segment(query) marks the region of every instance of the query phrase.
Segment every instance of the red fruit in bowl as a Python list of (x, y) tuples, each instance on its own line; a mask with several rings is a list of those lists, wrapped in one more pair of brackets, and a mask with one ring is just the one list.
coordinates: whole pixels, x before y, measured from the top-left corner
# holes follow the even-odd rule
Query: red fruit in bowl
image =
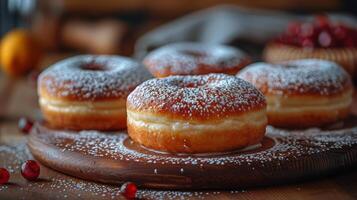
[(339, 25), (335, 27), (333, 31), (335, 37), (339, 39), (344, 39), (346, 37), (348, 30), (347, 28), (341, 25)]
[(314, 32), (314, 28), (311, 24), (307, 23), (303, 23), (305, 24), (302, 24), (301, 29), (301, 33), (299, 34), (303, 37), (309, 37), (313, 36)]
[(285, 32), (274, 41), (284, 44), (292, 45), (300, 47), (309, 48), (326, 48), (349, 47), (357, 47), (357, 30), (342, 24), (336, 24), (331, 22), (326, 15), (321, 15), (316, 17), (313, 23), (304, 22), (306, 23), (294, 22), (290, 23), (287, 28)]
[(350, 37), (349, 38), (345, 38), (343, 41), (343, 45), (347, 47), (353, 47), (357, 46), (354, 39)]
[(330, 34), (328, 32), (324, 31), (320, 33), (318, 37), (318, 41), (320, 46), (323, 47), (328, 47), (332, 46), (332, 38)]
[(302, 40), (302, 45), (301, 43), (302, 47), (310, 48), (313, 48), (315, 46), (313, 41), (311, 40), (313, 39), (306, 38)]
[(300, 22), (292, 22), (288, 24), (287, 30), (287, 34), (291, 35), (295, 35), (299, 34), (300, 30), (301, 24)]
[(22, 164), (21, 171), (22, 176), (26, 179), (30, 181), (34, 181), (35, 180), (39, 177), (40, 173), (40, 167), (38, 163), (36, 161), (32, 160), (27, 160), (26, 162)]
[(329, 27), (330, 23), (329, 19), (327, 15), (319, 15), (315, 17), (315, 24), (319, 27), (325, 29)]
[(0, 168), (0, 185), (5, 184), (9, 181), (10, 175), (7, 169), (3, 168)]

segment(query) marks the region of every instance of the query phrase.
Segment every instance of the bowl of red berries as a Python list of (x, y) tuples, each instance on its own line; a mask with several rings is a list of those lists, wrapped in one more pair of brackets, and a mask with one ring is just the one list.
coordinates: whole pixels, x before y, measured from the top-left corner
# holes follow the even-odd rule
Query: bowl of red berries
[(268, 62), (277, 62), (291, 60), (310, 58), (323, 59), (333, 61), (339, 64), (352, 76), (356, 77), (357, 69), (357, 29), (342, 23), (330, 20), (327, 16), (322, 15), (320, 16), (316, 16), (313, 21), (305, 22), (295, 21), (297, 22), (291, 22), (283, 33), (268, 43), (264, 51), (264, 59)]

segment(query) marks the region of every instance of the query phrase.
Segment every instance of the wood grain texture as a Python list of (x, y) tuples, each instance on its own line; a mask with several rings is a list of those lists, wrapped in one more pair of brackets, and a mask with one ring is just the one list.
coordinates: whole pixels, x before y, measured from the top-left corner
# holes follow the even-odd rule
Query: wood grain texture
[[(0, 152), (0, 165), (12, 169), (10, 183), (0, 187), (0, 199), (82, 199), (124, 199), (119, 193), (120, 185), (108, 185), (92, 182), (85, 181), (59, 173), (41, 165), (41, 171), (40, 180), (33, 182), (28, 182), (21, 177), (18, 167), (24, 160), (34, 158), (29, 153), (24, 140), (21, 142), (17, 141), (16, 146), (10, 145), (1, 145)], [(268, 199), (291, 199), (295, 200), (302, 199), (356, 199), (357, 195), (355, 190), (357, 186), (356, 180), (357, 172), (352, 172), (354, 171), (337, 176), (333, 176), (315, 180), (278, 186), (241, 188), (234, 190), (215, 190), (193, 191), (175, 191), (165, 190), (166, 191), (140, 189), (137, 196), (141, 199), (225, 199), (242, 199), (247, 200)]]
[(28, 145), (35, 158), (45, 165), (64, 173), (88, 180), (106, 183), (119, 184), (129, 181), (134, 182), (145, 188), (172, 189), (234, 189), (244, 187), (281, 184), (329, 174), (341, 170), (347, 169), (357, 164), (357, 127), (347, 127), (357, 122), (356, 118), (352, 117), (348, 121), (343, 122), (343, 126), (335, 130), (327, 130), (313, 129), (294, 131), (290, 131), (268, 127), (266, 136), (259, 146), (239, 151), (214, 154), (181, 154), (175, 155), (147, 149), (129, 139), (126, 132), (116, 133), (107, 133), (96, 131), (84, 131), (76, 132), (50, 129), (37, 123), (29, 137)]

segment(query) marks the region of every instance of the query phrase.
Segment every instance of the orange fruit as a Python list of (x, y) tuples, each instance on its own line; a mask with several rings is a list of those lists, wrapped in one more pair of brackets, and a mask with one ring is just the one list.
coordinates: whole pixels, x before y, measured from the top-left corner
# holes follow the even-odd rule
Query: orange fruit
[(11, 31), (4, 36), (0, 44), (0, 64), (2, 68), (5, 73), (11, 76), (19, 76), (25, 74), (35, 67), (39, 63), (41, 56), (41, 51), (40, 47), (35, 39), (31, 34), (31, 33), (23, 29), (17, 29), (12, 31)]

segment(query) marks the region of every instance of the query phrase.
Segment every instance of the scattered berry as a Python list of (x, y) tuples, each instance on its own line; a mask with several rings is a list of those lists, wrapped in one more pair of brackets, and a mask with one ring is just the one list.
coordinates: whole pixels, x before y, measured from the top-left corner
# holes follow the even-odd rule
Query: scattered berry
[(121, 194), (128, 199), (134, 199), (136, 197), (137, 187), (134, 183), (130, 182), (127, 182), (123, 184), (120, 189)]
[(21, 171), (22, 176), (26, 179), (30, 181), (36, 180), (39, 176), (40, 172), (40, 167), (38, 163), (36, 161), (32, 160), (27, 160), (26, 162), (22, 164)]
[(21, 131), (22, 132), (26, 134), (27, 134), (31, 131), (33, 124), (34, 123), (30, 120), (24, 117), (21, 117), (18, 122), (18, 127)]
[(10, 175), (7, 169), (3, 168), (0, 168), (0, 185), (3, 184), (5, 184), (9, 181)]

